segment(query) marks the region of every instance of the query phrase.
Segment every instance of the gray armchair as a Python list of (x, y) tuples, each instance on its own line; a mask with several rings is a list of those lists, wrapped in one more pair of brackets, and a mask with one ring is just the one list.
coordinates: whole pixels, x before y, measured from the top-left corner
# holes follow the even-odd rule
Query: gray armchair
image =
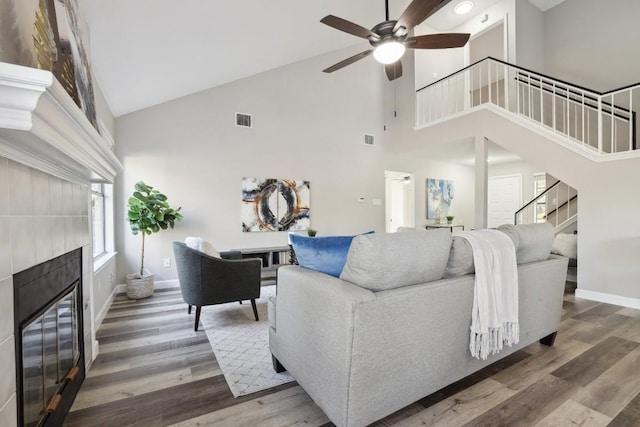
[(184, 301), (189, 305), (187, 313), (191, 314), (191, 305), (196, 306), (196, 313), (194, 330), (197, 332), (202, 306), (219, 304), (245, 300), (251, 300), (255, 320), (259, 321), (255, 300), (260, 297), (261, 259), (242, 259), (240, 252), (221, 252), (222, 259), (209, 256), (202, 252), (190, 248), (181, 242), (173, 242), (173, 247), (180, 286)]

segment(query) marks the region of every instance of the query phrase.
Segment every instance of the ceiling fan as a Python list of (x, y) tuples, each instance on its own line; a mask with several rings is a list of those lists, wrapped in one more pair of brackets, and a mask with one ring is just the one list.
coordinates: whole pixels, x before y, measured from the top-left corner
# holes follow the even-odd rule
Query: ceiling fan
[(429, 16), (450, 0), (413, 0), (402, 14), (398, 20), (389, 20), (388, 0), (385, 0), (386, 20), (376, 25), (370, 30), (354, 23), (332, 15), (325, 16), (320, 22), (339, 30), (368, 40), (372, 48), (359, 53), (323, 70), (327, 73), (331, 73), (368, 56), (372, 53), (375, 59), (385, 65), (385, 72), (390, 81), (402, 76), (402, 67), (400, 59), (403, 55), (406, 48), (419, 49), (438, 49), (463, 47), (467, 42), (471, 34), (461, 33), (442, 33), (408, 37), (408, 32), (421, 23)]

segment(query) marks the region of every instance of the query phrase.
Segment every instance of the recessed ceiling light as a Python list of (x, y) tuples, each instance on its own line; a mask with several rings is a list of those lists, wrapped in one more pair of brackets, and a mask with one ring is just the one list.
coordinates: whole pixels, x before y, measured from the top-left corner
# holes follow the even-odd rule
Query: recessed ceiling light
[(455, 14), (462, 15), (467, 13), (473, 8), (474, 4), (472, 1), (462, 1), (455, 6), (453, 10)]

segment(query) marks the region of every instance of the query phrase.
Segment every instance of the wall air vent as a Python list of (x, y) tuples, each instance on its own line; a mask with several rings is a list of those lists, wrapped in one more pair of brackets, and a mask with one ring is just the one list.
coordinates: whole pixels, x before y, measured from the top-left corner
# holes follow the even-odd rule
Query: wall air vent
[(375, 146), (375, 136), (371, 134), (365, 134), (364, 137), (364, 145), (369, 146)]
[(238, 127), (242, 127), (251, 128), (252, 126), (252, 115), (243, 113), (236, 113), (236, 126)]

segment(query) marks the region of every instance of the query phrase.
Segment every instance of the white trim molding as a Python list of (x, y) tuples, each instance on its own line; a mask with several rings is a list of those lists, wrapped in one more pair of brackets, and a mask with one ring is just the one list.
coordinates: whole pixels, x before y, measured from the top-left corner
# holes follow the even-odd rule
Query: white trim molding
[(580, 289), (576, 289), (575, 296), (579, 298), (601, 302), (636, 309), (640, 309), (640, 299), (633, 298), (616, 295), (593, 291)]
[(22, 66), (0, 62), (0, 156), (2, 156), (69, 181), (78, 183), (101, 182), (113, 182), (115, 177), (122, 169), (122, 165), (113, 152), (110, 145), (91, 124), (84, 114), (50, 72)]

